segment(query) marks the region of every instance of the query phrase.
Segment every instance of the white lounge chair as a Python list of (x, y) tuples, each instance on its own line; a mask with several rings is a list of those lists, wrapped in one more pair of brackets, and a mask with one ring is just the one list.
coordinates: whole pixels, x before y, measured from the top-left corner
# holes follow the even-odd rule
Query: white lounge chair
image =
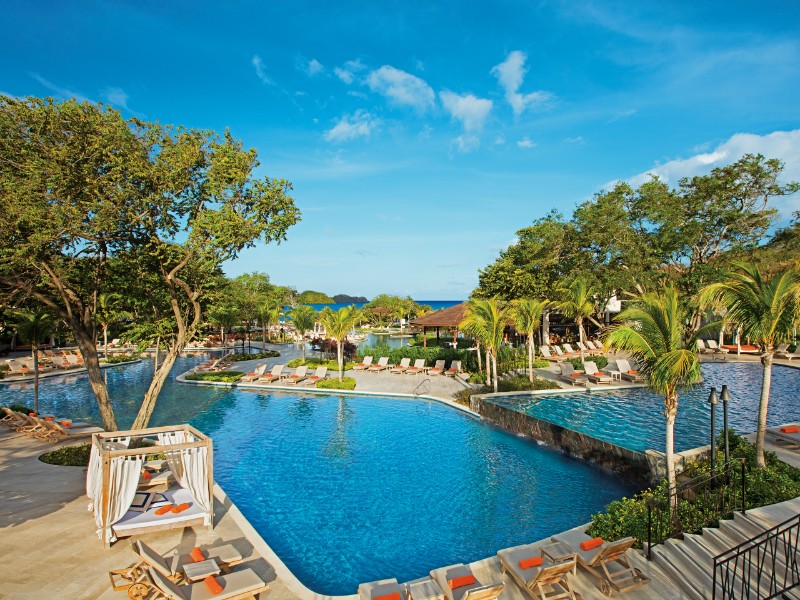
[(302, 365), (297, 367), (294, 374), (290, 375), (284, 379), (284, 384), (289, 385), (295, 385), (300, 382), (304, 381), (306, 378), (308, 366)]
[(767, 433), (779, 440), (796, 446), (800, 446), (800, 428), (798, 423), (792, 423), (778, 427), (767, 428)]
[(800, 358), (800, 354), (796, 353), (792, 353), (788, 352), (789, 344), (780, 344), (776, 350), (774, 356), (780, 359), (791, 360), (795, 358)]
[(220, 600), (230, 600), (254, 597), (266, 591), (268, 587), (253, 570), (248, 568), (215, 577), (222, 589), (219, 594), (212, 594), (205, 581), (179, 586), (153, 568), (148, 568), (148, 574), (155, 589), (155, 595), (150, 597), (153, 600), (205, 600), (209, 599)]
[(444, 372), (445, 376), (450, 377), (454, 377), (461, 372), (461, 361), (457, 360), (453, 360), (449, 369)]
[(704, 354), (711, 353), (714, 351), (713, 350), (707, 347), (703, 339), (699, 339), (698, 338), (697, 343), (698, 352)]
[(407, 594), (406, 587), (398, 584), (397, 579), (388, 579), (359, 584), (358, 591), (359, 600), (372, 600), (383, 597), (393, 597), (394, 594), (398, 594), (398, 598), (405, 599)]
[(369, 369), (372, 364), (373, 358), (372, 356), (365, 356), (361, 363), (354, 366), (353, 369), (355, 371), (361, 371)]
[(644, 382), (644, 378), (641, 373), (631, 367), (630, 363), (625, 359), (617, 359), (617, 366), (620, 370), (621, 378), (636, 383)]
[(315, 385), (319, 381), (327, 379), (327, 366), (321, 366), (316, 368), (315, 373), (305, 379), (304, 385)]
[(562, 381), (569, 383), (574, 386), (577, 385), (584, 385), (589, 377), (575, 370), (571, 362), (565, 361), (559, 364), (561, 369), (559, 377)]
[(379, 372), (384, 370), (388, 368), (388, 363), (389, 357), (380, 357), (377, 364), (373, 364), (366, 369), (370, 372)]
[(539, 350), (541, 354), (547, 361), (557, 362), (561, 359), (557, 356), (552, 355), (548, 346), (540, 346)]
[(280, 380), (283, 374), (284, 365), (275, 365), (271, 371), (271, 373), (260, 377), (254, 382), (258, 383), (271, 383), (275, 381)]
[(428, 373), (429, 376), (438, 376), (443, 372), (445, 364), (445, 360), (436, 360), (434, 367), (429, 370)]
[(407, 371), (410, 367), (410, 358), (402, 358), (400, 364), (390, 369), (390, 373), (397, 374), (402, 374)]
[[(498, 551), (497, 555), (502, 565), (502, 574), (509, 574), (526, 593), (536, 600), (552, 598), (576, 600), (578, 597), (572, 589), (567, 576), (575, 571), (576, 563), (575, 558), (564, 561), (555, 562), (547, 556), (540, 556), (541, 550), (530, 544), (526, 544)], [(537, 558), (541, 559), (541, 564), (528, 566), (528, 562), (538, 562)]]
[(425, 359), (416, 359), (413, 366), (406, 369), (406, 374), (417, 374), (423, 371), (425, 367)]
[(456, 564), (431, 571), (430, 576), (439, 586), (448, 600), (496, 600), (505, 588), (503, 583), (482, 584), (474, 575), (469, 566), (462, 564)]
[(609, 384), (613, 383), (613, 376), (601, 372), (597, 367), (595, 362), (591, 361), (584, 361), (585, 373), (589, 381), (598, 384)]
[(245, 374), (239, 381), (242, 382), (252, 382), (262, 377), (267, 368), (267, 364), (261, 364), (256, 367), (253, 372)]

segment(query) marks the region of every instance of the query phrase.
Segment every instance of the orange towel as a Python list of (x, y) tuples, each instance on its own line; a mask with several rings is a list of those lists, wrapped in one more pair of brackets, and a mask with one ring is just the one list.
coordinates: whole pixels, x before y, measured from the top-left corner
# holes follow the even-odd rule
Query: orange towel
[(45, 420), (48, 421), (53, 421), (56, 419), (53, 417), (45, 417)]
[(61, 424), (61, 426), (66, 427), (70, 427), (72, 423), (71, 421), (62, 421)]
[(166, 514), (172, 511), (173, 507), (173, 505), (169, 504), (158, 508), (155, 512), (155, 514), (159, 516)]
[(32, 412), (27, 416), (33, 417), (37, 417), (39, 415), (36, 413)]
[(797, 427), (799, 426), (790, 426), (786, 427), (783, 427), (779, 430), (783, 433), (800, 433), (800, 428)]
[(638, 370), (630, 370), (629, 369), (628, 374), (634, 375), (638, 374)]
[(186, 510), (190, 507), (190, 503), (182, 503), (182, 504), (172, 507), (172, 512), (177, 514)]
[(541, 557), (529, 557), (531, 558), (524, 559), (519, 561), (519, 567), (522, 569), (527, 569), (538, 566), (542, 565), (543, 561)]
[(582, 374), (578, 373), (570, 373), (570, 376), (574, 377), (578, 377)]
[(141, 478), (145, 480), (149, 480), (152, 479), (152, 475), (147, 471), (143, 471), (141, 477)]
[(457, 577), (451, 580), (448, 580), (449, 587), (453, 590), (458, 588), (476, 583), (476, 579), (474, 575), (467, 575), (465, 576)]
[(219, 583), (214, 576), (209, 576), (204, 579), (205, 583), (211, 592), (211, 593), (215, 595), (220, 593), (223, 591), (223, 587)]
[(371, 600), (401, 600), (401, 597), (398, 591), (390, 594), (375, 597)]
[(599, 538), (595, 538), (580, 543), (580, 548), (585, 551), (591, 550), (600, 546), (604, 543), (604, 539), (597, 537)]
[(202, 551), (199, 547), (195, 547), (191, 552), (191, 558), (192, 558), (194, 562), (202, 562), (206, 559), (205, 558)]

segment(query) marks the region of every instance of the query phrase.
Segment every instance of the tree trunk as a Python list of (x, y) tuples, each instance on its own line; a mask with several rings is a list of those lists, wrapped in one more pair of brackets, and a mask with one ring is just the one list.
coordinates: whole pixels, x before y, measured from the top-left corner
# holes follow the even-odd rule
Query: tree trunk
[(583, 320), (580, 316), (577, 321), (579, 336), (579, 346), (581, 357), (581, 362), (584, 363), (585, 359), (585, 354), (583, 348), (585, 344), (584, 337)]
[[(674, 490), (676, 482), (675, 464), (674, 455), (674, 427), (678, 405), (678, 395), (674, 392), (667, 395), (664, 402), (666, 421), (666, 442), (665, 447), (668, 490)], [(677, 501), (677, 497), (673, 500)]]
[(491, 353), (492, 362), (493, 378), (493, 382), (494, 392), (497, 393), (498, 391), (497, 367), (497, 360), (496, 349)]
[(483, 373), (481, 349), (480, 344), (476, 339), (476, 352), (477, 356), (478, 368), (479, 373)]
[(159, 394), (183, 345), (179, 346), (177, 341), (168, 351), (163, 361), (155, 373), (135, 419), (131, 427), (133, 429), (141, 429), (146, 428), (152, 415)]
[(38, 341), (34, 339), (32, 353), (33, 351), (34, 379), (34, 403), (33, 410), (38, 416), (39, 410), (38, 406), (39, 394), (39, 380), (38, 357)]
[(105, 325), (103, 326), (104, 346), (104, 357), (107, 361), (108, 357), (108, 349), (107, 330), (107, 326)]
[(154, 364), (154, 373), (158, 371), (159, 360), (160, 348), (160, 335), (157, 337), (155, 349)]
[(262, 350), (266, 350), (267, 331), (266, 324), (262, 320)]
[(491, 368), (491, 355), (489, 349), (487, 348), (485, 356), (486, 362), (486, 381), (487, 385), (492, 385)]
[(534, 381), (533, 363), (534, 345), (533, 334), (533, 330), (528, 333), (528, 355), (529, 375), (529, 379), (532, 385)]
[(96, 397), (104, 428), (108, 431), (116, 431), (118, 428), (108, 392), (104, 376), (100, 367), (97, 349), (92, 340), (92, 336), (78, 323), (70, 322), (70, 327), (80, 351), (84, 362), (92, 389)]
[(306, 360), (305, 344), (304, 339), (304, 332), (300, 332), (300, 339), (302, 355), (303, 364), (305, 364)]
[(765, 344), (765, 351), (761, 358), (762, 366), (762, 382), (759, 406), (756, 439), (756, 464), (757, 468), (762, 468), (766, 467), (765, 458), (765, 436), (767, 423), (768, 407), (771, 382), (771, 370), (773, 358), (773, 348), (771, 344)]
[(339, 382), (342, 382), (343, 378), (343, 345), (342, 340), (337, 340), (337, 356), (339, 371)]

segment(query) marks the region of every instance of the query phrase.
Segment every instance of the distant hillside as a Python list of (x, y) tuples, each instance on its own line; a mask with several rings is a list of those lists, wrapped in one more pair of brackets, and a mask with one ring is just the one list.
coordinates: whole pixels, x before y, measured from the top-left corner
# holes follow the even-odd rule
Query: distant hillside
[(327, 304), (339, 302), (324, 293), (310, 290), (302, 291), (298, 296), (298, 301), (302, 304)]
[(368, 302), (367, 298), (359, 296), (351, 296), (343, 294), (340, 294), (333, 296), (333, 301), (337, 303), (364, 303)]

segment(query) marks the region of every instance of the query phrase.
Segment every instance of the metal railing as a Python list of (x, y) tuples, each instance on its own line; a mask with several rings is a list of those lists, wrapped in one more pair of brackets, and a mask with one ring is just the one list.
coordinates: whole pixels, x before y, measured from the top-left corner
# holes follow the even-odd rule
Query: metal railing
[(800, 585), (800, 566), (798, 559), (800, 532), (800, 513), (778, 525), (716, 556), (713, 563), (713, 600), (727, 600), (766, 599), (780, 597), (783, 593)]
[(743, 459), (736, 459), (716, 466), (714, 470), (678, 484), (667, 493), (656, 496), (647, 502), (647, 558), (650, 559), (652, 547), (669, 539), (681, 537), (685, 533), (693, 533), (701, 531), (703, 527), (716, 525), (720, 519), (732, 515), (735, 510), (744, 510), (746, 506), (746, 480), (745, 463)]
[(431, 381), (428, 377), (421, 382), (416, 387), (413, 392), (415, 396), (426, 395), (430, 393), (431, 387)]

